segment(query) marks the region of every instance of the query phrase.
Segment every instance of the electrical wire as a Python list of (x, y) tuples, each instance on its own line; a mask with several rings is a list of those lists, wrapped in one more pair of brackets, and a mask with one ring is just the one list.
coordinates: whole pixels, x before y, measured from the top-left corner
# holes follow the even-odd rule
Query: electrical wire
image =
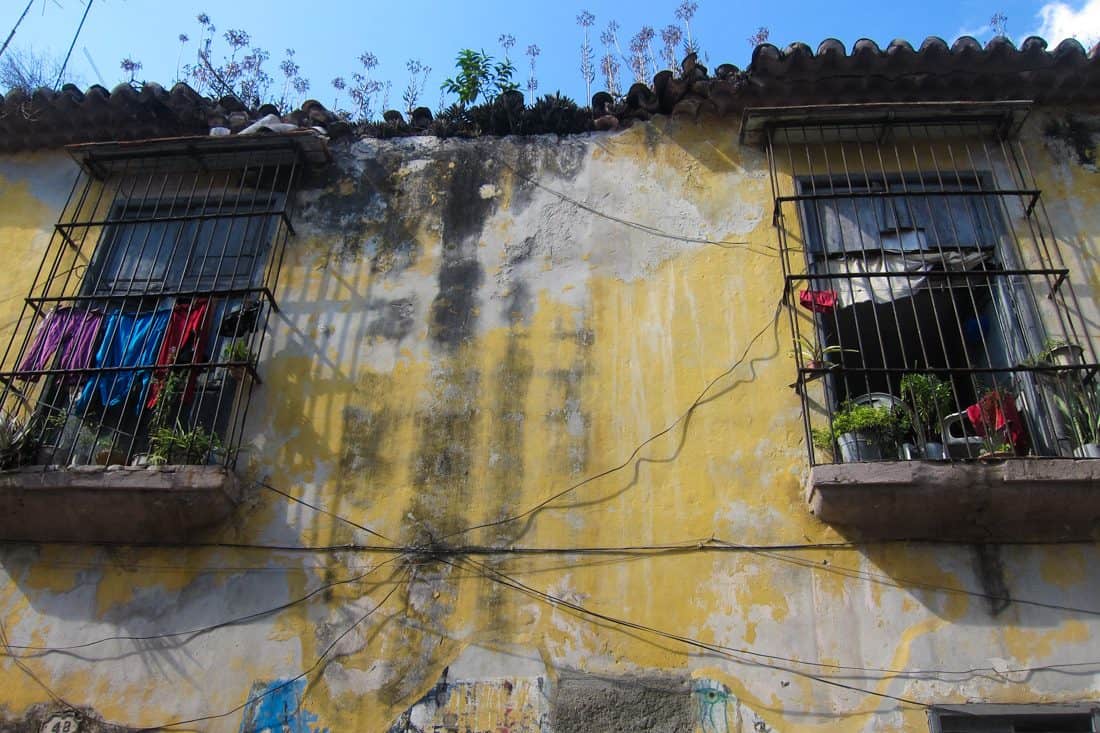
[[(9, 651), (8, 655), (17, 659), (37, 657), (52, 653), (62, 653), (90, 647), (113, 641), (145, 641), (191, 636), (185, 643), (198, 636), (223, 628), (242, 624), (287, 610), (335, 587), (361, 581), (385, 566), (399, 559), (401, 555), (396, 555), (363, 574), (324, 584), (300, 597), (277, 606), (206, 626), (187, 630), (146, 635), (116, 635), (78, 644), (51, 647), (13, 644), (5, 644)], [(19, 649), (34, 652), (33, 654), (19, 655), (11, 654), (10, 649)]]
[(904, 589), (915, 588), (943, 593), (948, 593), (1017, 604), (1091, 616), (1100, 616), (1100, 610), (1070, 606), (1016, 597), (1007, 594), (999, 595), (955, 587), (943, 586), (916, 580), (886, 576), (855, 568), (849, 568), (830, 564), (826, 566), (773, 552), (757, 552), (756, 554), (818, 571), (831, 572), (850, 578), (856, 578)]
[[(517, 555), (571, 554), (619, 555), (640, 552), (645, 556), (702, 551), (721, 551), (744, 552), (787, 563), (819, 572), (839, 572), (845, 576), (904, 589), (918, 587), (924, 590), (995, 600), (1085, 615), (1100, 615), (1100, 610), (1068, 606), (1010, 596), (1004, 597), (958, 587), (944, 586), (907, 579), (897, 579), (857, 569), (819, 563), (770, 551), (776, 548), (823, 550), (855, 550), (859, 547), (850, 543), (827, 543), (782, 546), (743, 545), (711, 538), (664, 545), (579, 548), (534, 548), (459, 546), (412, 547), (386, 548), (395, 555), (362, 574), (322, 585), (303, 596), (278, 606), (196, 629), (141, 636), (113, 636), (68, 646), (7, 645), (12, 649), (21, 649), (36, 653), (21, 656), (29, 659), (51, 653), (62, 653), (113, 641), (145, 641), (191, 635), (196, 636), (226, 627), (241, 624), (286, 610), (334, 587), (363, 580), (377, 570), (404, 557), (426, 556)], [(993, 668), (904, 670), (819, 663), (759, 653), (746, 649), (713, 645), (725, 650), (822, 668), (919, 676), (938, 674), (961, 675)], [(1028, 672), (1059, 669), (1066, 667), (1100, 665), (1099, 661), (1016, 669), (1010, 672)]]
[(743, 249), (757, 255), (769, 257), (779, 257), (779, 249), (770, 245), (760, 245), (764, 251), (756, 249), (746, 241), (736, 240), (714, 240), (671, 233), (652, 226), (614, 216), (547, 186), (536, 179), (524, 174), (506, 160), (491, 156), (521, 179), (580, 209), (599, 217), (656, 237), (697, 244), (717, 246), (726, 249)]
[(151, 733), (165, 729), (227, 717), (285, 688), (306, 677), (322, 664), (338, 643), (370, 617), (374, 613), (384, 606), (391, 596), (400, 588), (401, 584), (395, 583), (394, 587), (372, 608), (363, 614), (331, 642), (310, 666), (295, 676), (265, 690), (261, 693), (249, 698), (243, 703), (221, 713), (211, 714), (193, 718), (173, 721), (149, 727), (136, 728), (134, 733)]
[[(962, 676), (979, 672), (989, 671), (999, 675), (1045, 671), (1054, 671), (1082, 667), (1100, 667), (1100, 660), (1054, 664), (1008, 669), (999, 671), (992, 667), (983, 667), (960, 669), (946, 669), (938, 668), (909, 670), (816, 662), (755, 651), (751, 649), (734, 647), (716, 644), (710, 644), (714, 649), (788, 663), (843, 671), (872, 672), (885, 674), (898, 677), (924, 677), (937, 675), (952, 676)], [(481, 570), (479, 577), (487, 577), (485, 573), (494, 574), (508, 579), (532, 592), (543, 594), (546, 598), (564, 605), (576, 605), (552, 595), (527, 586), (513, 576), (504, 573), (483, 563), (467, 559), (467, 563)], [(1075, 612), (1098, 614), (1099, 611), (1032, 602), (1037, 605)], [(983, 596), (986, 594), (964, 590), (943, 587), (937, 589), (947, 591), (956, 591), (965, 594)], [(1010, 599), (1014, 602), (1030, 603), (1026, 600)], [(585, 613), (594, 614), (591, 610), (583, 609)], [(666, 635), (670, 632), (659, 632)]]
[(0, 643), (5, 648), (5, 652), (25, 675), (43, 689), (55, 703), (62, 706), (68, 710), (76, 710), (76, 708), (59, 695), (36, 675), (27, 665), (22, 662), (20, 657), (10, 653), (11, 646), (8, 641), (6, 629), (1, 621), (0, 623)]
[(781, 301), (777, 305), (773, 318), (756, 333), (745, 347), (741, 355), (732, 365), (709, 381), (685, 411), (663, 429), (647, 438), (636, 446), (627, 458), (619, 464), (583, 479), (541, 501), (523, 512), (501, 519), (474, 525), (451, 533), (441, 538), (444, 540), (478, 530), (507, 524), (532, 515), (559, 499), (588, 484), (615, 473), (631, 465), (640, 452), (651, 443), (669, 433), (679, 424), (689, 418), (699, 406), (703, 404), (706, 396), (717, 383), (729, 375), (744, 363), (756, 342), (771, 328), (777, 326), (782, 307)]
[(8, 47), (18, 28), (21, 24), (31, 8), (33, 4), (34, 0), (29, 0), (26, 6), (2, 45), (0, 48), (0, 56), (2, 56), (4, 52)]
[(78, 38), (84, 25), (94, 0), (86, 0), (86, 4), (85, 9), (72, 41), (60, 68), (59, 73), (54, 85), (54, 90), (59, 87), (69, 60)]
[[(929, 708), (928, 704), (909, 698), (864, 688), (819, 675), (765, 661), (743, 659), (719, 646), (707, 643), (696, 639), (598, 612), (529, 586), (482, 563), (467, 559), (459, 562), (469, 563), (482, 569), (488, 579), (550, 604), (565, 607), (580, 615), (596, 619), (617, 626), (654, 635), (714, 653), (740, 663), (763, 667), (785, 672), (830, 686), (891, 700), (919, 708)], [(793, 663), (799, 661), (778, 657), (770, 657)], [(456, 567), (460, 565), (443, 560)]]
[(320, 513), (327, 515), (358, 529), (366, 532), (386, 542), (393, 544), (392, 540), (378, 532), (340, 515), (291, 495), (263, 481), (255, 481), (258, 485), (284, 497)]

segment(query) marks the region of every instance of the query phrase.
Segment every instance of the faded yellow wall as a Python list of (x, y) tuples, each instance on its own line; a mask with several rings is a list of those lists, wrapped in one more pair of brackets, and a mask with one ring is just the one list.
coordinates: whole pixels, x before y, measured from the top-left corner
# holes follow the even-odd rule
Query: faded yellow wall
[[(683, 711), (700, 731), (896, 731), (925, 729), (925, 709), (865, 691), (921, 702), (1093, 700), (1097, 698), (1097, 614), (1050, 607), (1100, 610), (1100, 591), (1087, 572), (1100, 558), (1094, 545), (1001, 548), (1011, 595), (1049, 605), (1015, 604), (993, 617), (969, 547), (900, 544), (742, 552), (736, 545), (800, 545), (843, 541), (808, 513), (800, 490), (807, 463), (786, 316), (776, 311), (782, 288), (766, 162), (760, 150), (739, 147), (735, 126), (661, 121), (617, 133), (570, 138), (363, 141), (334, 148), (335, 164), (304, 183), (289, 249), (249, 422), (246, 474), (382, 534), (386, 541), (258, 487), (229, 524), (203, 540), (274, 545), (418, 545), (421, 552), (15, 547), (0, 549), (0, 618), (8, 644), (57, 648), (100, 639), (188, 631), (285, 604), (326, 583), (363, 576), (276, 613), (206, 633), (151, 640), (115, 640), (76, 650), (0, 661), (0, 712), (18, 718), (52, 693), (111, 722), (137, 727), (225, 713), (187, 728), (217, 731), (247, 730), (261, 713), (236, 707), (307, 669), (306, 682), (268, 695), (297, 709), (295, 720), (331, 731), (384, 731), (395, 721), (465, 725), (474, 730), (545, 731), (591, 697), (619, 709), (591, 718), (590, 730), (610, 730), (648, 705)], [(70, 165), (58, 156), (26, 156), (0, 162), (0, 247), (15, 254), (0, 287), (0, 326), (12, 322), (60, 207), (58, 186)], [(1028, 150), (1083, 295), (1097, 292), (1098, 175), (1039, 137), (1037, 120), (1027, 128)], [(573, 612), (503, 584), (493, 572), (608, 616), (722, 647), (711, 652)], [(626, 467), (585, 484), (519, 520), (464, 533), (465, 528), (524, 513), (582, 480), (628, 461), (637, 445), (669, 426)], [(571, 550), (529, 554), (466, 554), (463, 545)], [(1005, 670), (1091, 661), (1065, 672)], [(578, 548), (663, 548), (592, 554)], [(424, 698), (441, 680), (449, 698)], [(889, 670), (940, 670), (904, 677)]]

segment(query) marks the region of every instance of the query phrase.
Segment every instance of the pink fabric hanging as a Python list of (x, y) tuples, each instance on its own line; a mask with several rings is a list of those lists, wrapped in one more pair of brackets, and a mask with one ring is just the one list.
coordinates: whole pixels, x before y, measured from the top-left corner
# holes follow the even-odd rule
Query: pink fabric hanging
[(800, 305), (815, 313), (831, 313), (835, 310), (839, 296), (836, 290), (811, 290), (808, 289), (800, 291), (799, 296)]

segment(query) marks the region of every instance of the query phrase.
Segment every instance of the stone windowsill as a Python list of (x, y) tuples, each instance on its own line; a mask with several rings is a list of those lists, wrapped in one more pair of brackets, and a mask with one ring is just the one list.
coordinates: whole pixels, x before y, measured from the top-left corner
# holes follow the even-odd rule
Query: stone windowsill
[(115, 466), (78, 466), (66, 468), (51, 466), (31, 466), (0, 472), (0, 539), (31, 541), (118, 542), (127, 543), (187, 542), (198, 531), (222, 521), (241, 500), (241, 488), (235, 473), (222, 466), (189, 466), (143, 467)]
[(1100, 460), (1026, 458), (989, 462), (894, 461), (822, 465), (811, 468), (805, 492), (811, 510), (817, 517), (853, 539), (927, 539), (984, 542), (1013, 541), (1090, 540), (1100, 537)]

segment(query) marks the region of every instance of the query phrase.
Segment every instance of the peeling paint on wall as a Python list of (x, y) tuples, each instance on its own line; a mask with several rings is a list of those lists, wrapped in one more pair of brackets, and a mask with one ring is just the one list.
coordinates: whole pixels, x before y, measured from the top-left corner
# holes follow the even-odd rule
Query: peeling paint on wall
[[(740, 147), (735, 124), (659, 119), (620, 133), (558, 138), (366, 140), (333, 146), (334, 164), (303, 181), (274, 316), (249, 414), (241, 471), (325, 511), (255, 488), (230, 522), (197, 538), (204, 548), (0, 548), (0, 619), (19, 660), (0, 656), (0, 730), (35, 731), (59, 709), (16, 661), (85, 714), (79, 731), (128, 729), (214, 715), (203, 731), (383, 731), (552, 733), (650, 730), (712, 733), (921, 731), (925, 712), (890, 700), (1078, 701), (1097, 696), (1100, 589), (1086, 570), (1100, 563), (1098, 547), (1005, 546), (983, 565), (968, 546), (848, 544), (807, 512), (801, 489), (806, 457), (787, 326), (772, 323), (785, 278), (775, 251), (767, 161), (760, 150)], [(14, 321), (58, 214), (61, 155), (28, 155), (0, 162), (0, 249), (11, 254), (0, 287), (0, 331)], [(1051, 148), (1037, 120), (1021, 133), (1091, 322), (1100, 281), (1100, 188), (1069, 151)], [(916, 678), (870, 673), (857, 684), (876, 694), (840, 689), (733, 655), (706, 655), (664, 637), (573, 611), (555, 598), (650, 629), (804, 663), (825, 676), (836, 666), (978, 671)], [(1036, 604), (1011, 603), (994, 617), (985, 597), (1002, 591)], [(807, 544), (812, 548), (748, 552), (743, 547)], [(717, 377), (705, 400), (681, 420), (701, 389)], [(497, 556), (462, 552), (466, 544), (501, 549)], [(636, 446), (673, 425), (625, 464)], [(1073, 663), (1071, 675), (1048, 666)]]
[(239, 733), (327, 733), (327, 729), (311, 725), (317, 721), (317, 716), (306, 710), (304, 697), (307, 683), (305, 679), (255, 682), (249, 695), (249, 702), (242, 715)]

